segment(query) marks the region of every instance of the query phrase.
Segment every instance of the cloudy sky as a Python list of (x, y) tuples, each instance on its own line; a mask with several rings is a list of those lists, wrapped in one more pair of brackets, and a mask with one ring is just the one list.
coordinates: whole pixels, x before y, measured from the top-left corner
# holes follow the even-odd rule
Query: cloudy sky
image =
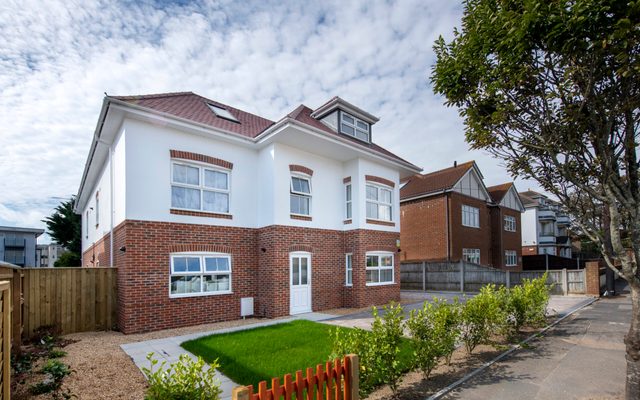
[[(60, 1), (4, 0), (0, 6), (0, 139), (0, 225), (45, 227), (40, 220), (51, 213), (57, 202), (77, 192), (104, 93), (119, 95), (188, 91), (276, 120), (302, 103), (314, 109), (336, 94), (381, 118), (374, 131), (374, 141), (430, 172), (450, 165), (455, 161), (477, 160), (488, 186), (510, 180), (500, 162), (481, 152), (469, 150), (464, 140), (463, 125), (456, 110), (444, 107), (442, 98), (434, 95), (428, 77), (434, 61), (433, 42), (440, 35), (450, 39), (453, 28), (460, 25), (462, 3), (448, 0), (354, 1), (212, 1), (208, 2)], [(520, 190), (536, 187), (532, 183), (517, 181)]]

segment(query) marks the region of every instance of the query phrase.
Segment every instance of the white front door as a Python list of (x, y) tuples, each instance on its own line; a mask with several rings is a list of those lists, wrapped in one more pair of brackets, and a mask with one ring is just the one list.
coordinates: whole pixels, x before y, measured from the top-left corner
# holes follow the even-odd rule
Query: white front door
[(296, 314), (303, 313), (312, 311), (311, 300), (311, 258), (310, 254), (292, 253), (290, 257), (290, 314)]

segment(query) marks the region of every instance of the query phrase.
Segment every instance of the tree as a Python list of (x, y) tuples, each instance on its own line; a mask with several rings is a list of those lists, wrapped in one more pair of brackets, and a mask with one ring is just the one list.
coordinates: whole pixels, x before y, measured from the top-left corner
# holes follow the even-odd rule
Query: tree
[(54, 213), (42, 221), (46, 223), (48, 233), (55, 241), (63, 246), (70, 252), (74, 253), (79, 257), (81, 250), (81, 220), (80, 215), (75, 214), (73, 210), (76, 198), (74, 196), (68, 200), (60, 203), (55, 209)]
[(67, 252), (62, 253), (58, 259), (54, 262), (54, 267), (76, 267), (81, 266), (81, 258), (78, 253), (76, 253), (69, 251), (65, 251)]
[[(435, 43), (436, 60), (431, 77), (435, 92), (445, 96), (447, 105), (457, 107), (465, 121), (466, 139), (474, 149), (483, 149), (504, 160), (512, 175), (536, 180), (547, 191), (558, 197), (579, 227), (598, 247), (607, 265), (613, 269), (619, 263), (619, 272), (628, 281), (632, 294), (632, 319), (630, 329), (625, 338), (627, 359), (626, 398), (640, 399), (640, 274), (638, 267), (640, 252), (640, 200), (637, 151), (640, 102), (639, 56), (640, 50), (640, 2), (619, 0), (466, 0), (461, 28), (448, 43), (441, 36)], [(603, 209), (602, 215), (583, 213), (585, 204), (592, 204), (591, 209)], [(623, 243), (620, 227), (626, 227), (628, 248)]]

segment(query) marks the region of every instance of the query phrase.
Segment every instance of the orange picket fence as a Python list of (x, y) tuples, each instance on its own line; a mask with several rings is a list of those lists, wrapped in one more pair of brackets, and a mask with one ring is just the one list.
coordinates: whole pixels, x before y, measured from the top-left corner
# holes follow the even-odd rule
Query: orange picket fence
[(297, 371), (294, 379), (291, 374), (284, 375), (284, 384), (280, 384), (280, 378), (273, 378), (271, 388), (267, 390), (267, 381), (259, 382), (258, 390), (255, 394), (253, 386), (241, 386), (233, 389), (232, 400), (293, 400), (359, 400), (359, 361), (357, 355), (348, 355), (341, 359), (336, 359), (332, 362), (317, 365), (315, 371), (311, 368), (306, 368), (306, 375), (301, 371)]

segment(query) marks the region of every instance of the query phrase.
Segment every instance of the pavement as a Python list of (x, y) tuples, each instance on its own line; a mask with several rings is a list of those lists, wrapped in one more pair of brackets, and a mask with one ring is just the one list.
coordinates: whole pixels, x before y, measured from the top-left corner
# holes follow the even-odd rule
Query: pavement
[(493, 399), (498, 400), (505, 399), (618, 399), (624, 397), (626, 370), (625, 347), (623, 339), (629, 328), (631, 313), (630, 295), (627, 290), (620, 296), (612, 298), (603, 298), (580, 310), (546, 332), (543, 336), (477, 375), (442, 397), (444, 399), (463, 399), (468, 400)]

